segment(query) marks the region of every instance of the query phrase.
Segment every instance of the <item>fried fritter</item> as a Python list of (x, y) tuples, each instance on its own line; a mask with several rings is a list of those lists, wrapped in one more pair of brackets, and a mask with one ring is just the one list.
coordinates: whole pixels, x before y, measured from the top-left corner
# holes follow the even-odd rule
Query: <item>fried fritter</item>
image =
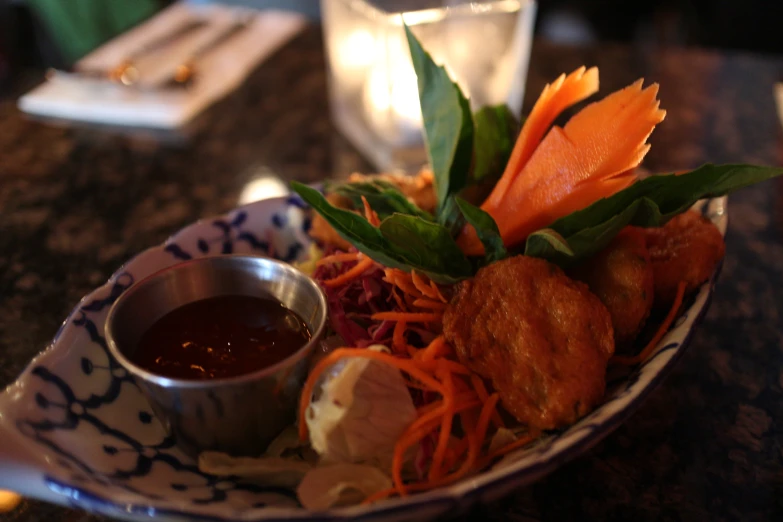
[(432, 172), (427, 169), (422, 169), (418, 174), (414, 176), (402, 174), (395, 174), (387, 173), (383, 174), (367, 175), (356, 173), (349, 176), (348, 182), (365, 182), (369, 180), (374, 180), (383, 181), (395, 185), (406, 197), (420, 208), (428, 212), (434, 212), (437, 202), (436, 195), (434, 189), (434, 178)]
[[(318, 241), (324, 245), (330, 245), (343, 250), (349, 250), (352, 245), (342, 238), (320, 214), (313, 213), (312, 223), (309, 232), (310, 237)], [(326, 199), (333, 205), (339, 208), (344, 208), (349, 209), (351, 205), (350, 199), (334, 193), (326, 194)]]
[[(361, 182), (371, 180), (378, 180), (393, 184), (411, 201), (424, 211), (433, 212), (437, 203), (433, 183), (433, 174), (428, 170), (423, 170), (415, 176), (396, 174), (387, 174), (365, 175), (356, 173), (349, 176), (347, 182)], [(320, 214), (314, 213), (309, 235), (324, 245), (330, 245), (347, 251), (351, 245), (341, 237), (326, 221)], [(350, 199), (334, 193), (326, 194), (326, 199), (333, 205), (339, 208), (354, 210)]]
[(444, 336), (455, 348), (461, 362), (477, 373), (490, 380), (499, 394), (504, 407), (521, 422), (535, 429), (554, 429), (569, 425), (593, 409), (604, 395), (606, 365), (614, 351), (613, 334), (610, 315), (598, 298), (590, 292), (585, 284), (568, 278), (560, 268), (544, 260), (523, 256), (515, 256), (482, 268), (473, 279), (460, 283), (443, 316)]
[(615, 340), (618, 345), (632, 342), (643, 327), (652, 309), (654, 294), (654, 273), (646, 243), (646, 235), (644, 230), (636, 227), (625, 227), (607, 247), (573, 269), (572, 274), (575, 278), (586, 283), (607, 308), (611, 317)]
[(686, 284), (686, 293), (695, 290), (710, 278), (719, 262), (725, 254), (725, 243), (717, 227), (699, 212), (689, 211), (675, 217), (662, 227), (646, 229), (647, 243), (654, 272), (655, 306), (666, 307), (674, 301), (678, 285), (683, 280)]

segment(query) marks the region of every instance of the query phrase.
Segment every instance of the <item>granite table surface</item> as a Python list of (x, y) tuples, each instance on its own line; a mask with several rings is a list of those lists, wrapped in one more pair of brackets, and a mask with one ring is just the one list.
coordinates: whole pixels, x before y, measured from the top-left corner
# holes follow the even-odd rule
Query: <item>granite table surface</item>
[[(80, 297), (99, 285), (127, 259), (197, 219), (222, 213), (236, 206), (243, 188), (256, 177), (272, 172), (286, 180), (313, 181), (371, 169), (330, 124), (322, 36), (317, 27), (310, 27), (257, 69), (247, 82), (177, 135), (146, 132), (120, 134), (111, 129), (69, 128), (29, 120), (19, 113), (12, 97), (0, 100), (0, 389), (11, 382), (47, 343)], [(727, 254), (710, 309), (686, 353), (673, 372), (625, 424), (589, 452), (533, 485), (461, 516), (466, 519), (505, 520), (783, 520), (783, 184), (774, 180), (730, 196)], [(545, 82), (582, 64), (600, 66), (602, 92), (607, 93), (641, 77), (661, 83), (660, 98), (669, 115), (653, 134), (646, 166), (655, 171), (691, 168), (706, 162), (749, 162), (773, 165), (783, 164), (783, 136), (773, 100), (773, 83), (783, 78), (783, 58), (719, 53), (698, 50), (638, 48), (606, 44), (584, 48), (559, 47), (535, 42), (525, 104), (528, 109)], [(1, 521), (97, 521), (99, 517), (26, 499), (17, 510), (0, 516)]]

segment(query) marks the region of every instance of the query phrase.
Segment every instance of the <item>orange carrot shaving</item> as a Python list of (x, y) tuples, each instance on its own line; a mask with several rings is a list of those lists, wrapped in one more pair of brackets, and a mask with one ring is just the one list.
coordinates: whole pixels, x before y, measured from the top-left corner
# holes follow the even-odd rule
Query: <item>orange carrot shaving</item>
[(445, 304), (438, 301), (434, 301), (427, 299), (417, 299), (413, 301), (413, 305), (420, 308), (431, 309), (441, 311), (445, 310), (446, 306)]
[(328, 264), (332, 264), (340, 262), (358, 261), (362, 259), (363, 254), (356, 252), (348, 252), (346, 253), (339, 253), (326, 256), (317, 261), (315, 265), (319, 267)]
[(450, 360), (443, 358), (431, 361), (419, 361), (420, 367), (434, 371), (449, 371), (456, 374), (466, 375), (468, 376), (472, 374), (472, 371), (463, 365), (455, 361)]
[(623, 365), (635, 365), (644, 362), (653, 352), (672, 324), (683, 301), (686, 285), (685, 281), (681, 281), (678, 285), (675, 299), (666, 317), (659, 327), (654, 336), (641, 352), (634, 356), (614, 356), (611, 360), (612, 363)]
[(364, 207), (365, 217), (370, 224), (376, 227), (380, 226), (380, 220), (377, 214), (370, 206), (364, 195), (361, 197)]
[(396, 287), (392, 287), (392, 288), (391, 292), (394, 299), (399, 308), (404, 311), (407, 311), (407, 306), (406, 304), (399, 295), (396, 291)]
[[(403, 483), (402, 476), (402, 470), (406, 454), (408, 449), (416, 444), (428, 434), (440, 425), (440, 421), (439, 417), (445, 413), (445, 409), (442, 405), (441, 407), (421, 417), (415, 421), (411, 425), (396, 442), (392, 464), (392, 479), (395, 487), (402, 496), (407, 495), (407, 486)], [(455, 413), (478, 407), (482, 404), (478, 400), (474, 400), (455, 406)]]
[[(475, 401), (481, 399), (471, 390), (455, 394), (454, 402), (460, 404), (467, 402)], [(438, 399), (417, 409), (417, 414), (419, 417), (440, 407), (444, 404), (442, 399)]]
[(396, 353), (404, 353), (408, 352), (404, 334), (406, 329), (407, 323), (403, 321), (398, 321), (395, 325), (393, 332), (393, 343), (392, 341), (393, 348)]
[(469, 445), (469, 440), (467, 436), (458, 440), (450, 446), (448, 447), (443, 467), (447, 471), (452, 470), (461, 457), (468, 451)]
[(387, 269), (385, 271), (385, 275), (384, 280), (400, 288), (405, 293), (418, 298), (424, 297), (415, 286), (410, 275), (398, 269)]
[(305, 417), (316, 383), (323, 372), (329, 367), (343, 358), (365, 358), (381, 362), (397, 368), (406, 373), (434, 391), (443, 394), (443, 385), (428, 371), (422, 368), (413, 360), (399, 358), (387, 353), (364, 349), (350, 348), (338, 348), (319, 361), (310, 373), (303, 387), (300, 399), (299, 416), (299, 435), (301, 440), (307, 440), (307, 426)]
[(443, 380), (445, 390), (442, 409), (444, 410), (438, 440), (428, 475), (428, 479), (432, 481), (436, 480), (442, 476), (443, 472), (442, 467), (446, 452), (448, 443), (450, 438), (455, 406), (454, 401), (454, 393), (453, 378), (451, 373), (446, 372)]
[(446, 298), (442, 295), (438, 286), (434, 281), (430, 281), (430, 285), (437, 294), (437, 297), (441, 302), (446, 303), (448, 302)]
[(477, 438), (480, 441), (485, 440), (491, 416), (494, 411), (499, 399), (499, 395), (497, 393), (493, 393), (483, 405), (477, 424), (476, 430)]
[[(471, 383), (475, 392), (484, 404), (488, 401), (489, 397), (484, 381), (478, 374), (472, 374), (470, 377)], [(504, 424), (496, 407), (493, 408), (492, 417), (493, 422), (497, 428), (504, 427)]]
[(373, 266), (375, 262), (370, 257), (365, 257), (356, 265), (346, 272), (332, 279), (323, 281), (324, 286), (329, 287), (334, 287), (342, 285), (352, 280), (357, 278)]
[(374, 503), (392, 496), (397, 493), (397, 489), (394, 487), (382, 490), (381, 490), (365, 498), (361, 503), (366, 505)]
[(421, 362), (429, 362), (434, 360), (435, 358), (440, 357), (446, 354), (450, 348), (447, 344), (443, 335), (440, 335), (433, 340), (421, 353)]
[(392, 312), (377, 312), (370, 317), (374, 320), (405, 321), (406, 322), (439, 322), (443, 314), (435, 313)]
[(534, 434), (531, 434), (524, 437), (522, 437), (489, 453), (486, 458), (487, 464), (496, 458), (507, 454), (512, 451), (525, 446), (538, 437)]
[(411, 280), (415, 288), (425, 296), (429, 298), (435, 299), (438, 295), (436, 291), (414, 270), (410, 273), (411, 277)]

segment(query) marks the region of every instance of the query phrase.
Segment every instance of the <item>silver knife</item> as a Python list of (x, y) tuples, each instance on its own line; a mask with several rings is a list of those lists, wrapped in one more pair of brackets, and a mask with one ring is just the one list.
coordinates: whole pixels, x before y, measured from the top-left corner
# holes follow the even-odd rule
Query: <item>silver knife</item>
[(235, 21), (224, 30), (219, 33), (213, 38), (200, 46), (192, 52), (188, 58), (178, 65), (169, 77), (161, 83), (164, 88), (181, 87), (186, 87), (192, 84), (196, 76), (198, 60), (212, 52), (228, 42), (251, 26), (253, 20), (253, 16), (247, 16)]
[(139, 72), (135, 65), (137, 60), (147, 54), (161, 49), (177, 41), (182, 37), (208, 25), (208, 21), (200, 17), (190, 19), (176, 27), (171, 31), (140, 46), (129, 53), (118, 65), (107, 70), (76, 67), (72, 70), (50, 69), (47, 73), (47, 78), (60, 77), (69, 77), (99, 80), (107, 80), (127, 85), (131, 85), (137, 82), (139, 78)]

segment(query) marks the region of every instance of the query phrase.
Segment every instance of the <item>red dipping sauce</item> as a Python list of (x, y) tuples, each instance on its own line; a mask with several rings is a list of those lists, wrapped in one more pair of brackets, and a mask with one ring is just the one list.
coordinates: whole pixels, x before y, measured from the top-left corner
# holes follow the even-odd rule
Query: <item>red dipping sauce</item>
[(199, 380), (229, 378), (251, 373), (276, 364), (296, 352), (310, 340), (311, 334), (304, 321), (294, 312), (275, 299), (241, 295), (225, 295), (206, 299), (185, 305), (165, 315), (152, 325), (142, 336), (136, 350), (129, 358), (136, 365), (154, 374), (176, 379)]

